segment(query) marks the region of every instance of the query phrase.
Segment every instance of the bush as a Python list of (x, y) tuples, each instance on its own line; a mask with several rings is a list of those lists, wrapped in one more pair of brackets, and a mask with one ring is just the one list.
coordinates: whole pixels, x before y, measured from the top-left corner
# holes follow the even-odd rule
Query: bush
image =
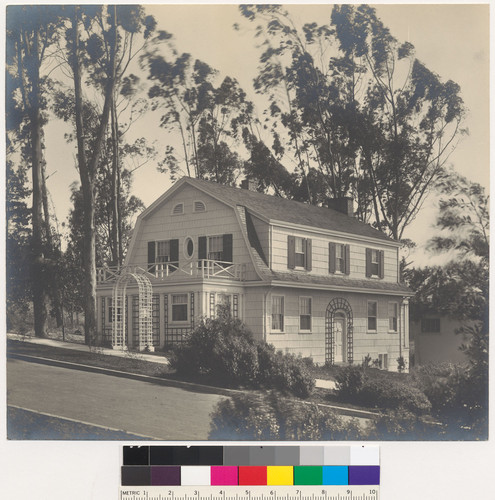
[(275, 392), (268, 395), (234, 395), (231, 399), (220, 402), (212, 414), (212, 420), (209, 438), (216, 440), (351, 440), (361, 439), (365, 437), (364, 431), (355, 419), (345, 420), (332, 411), (320, 408), (315, 404), (306, 404), (286, 399)]
[(370, 439), (384, 440), (424, 440), (426, 439), (439, 438), (438, 432), (442, 429), (428, 421), (423, 417), (403, 408), (399, 408), (381, 413), (378, 419), (368, 426), (369, 436)]
[(342, 368), (336, 376), (336, 384), (339, 397), (343, 400), (350, 400), (356, 398), (363, 386), (365, 379), (365, 368), (357, 365), (349, 365)]
[(366, 380), (363, 385), (357, 396), (359, 402), (367, 406), (391, 409), (402, 409), (407, 410), (416, 414), (424, 414), (431, 410), (431, 403), (422, 391), (415, 387), (394, 381), (385, 379), (377, 378), (373, 380)]
[(308, 397), (314, 389), (315, 383), (307, 364), (302, 358), (276, 351), (274, 347), (268, 343), (255, 341), (251, 333), (241, 322), (223, 314), (219, 319), (204, 321), (189, 335), (183, 345), (175, 347), (169, 360), (171, 367), (181, 374), (191, 376), (206, 375), (211, 377), (219, 384), (233, 386), (242, 386), (255, 388), (266, 387), (303, 398)]

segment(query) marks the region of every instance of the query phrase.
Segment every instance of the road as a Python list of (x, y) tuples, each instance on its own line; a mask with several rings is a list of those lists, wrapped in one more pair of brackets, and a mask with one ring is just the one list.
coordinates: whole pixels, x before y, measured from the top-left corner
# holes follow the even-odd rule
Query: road
[(16, 359), (8, 359), (7, 394), (7, 404), (27, 409), (106, 427), (123, 430), (131, 433), (163, 440), (207, 440), (210, 424), (210, 413), (223, 396), (102, 374), (34, 363)]

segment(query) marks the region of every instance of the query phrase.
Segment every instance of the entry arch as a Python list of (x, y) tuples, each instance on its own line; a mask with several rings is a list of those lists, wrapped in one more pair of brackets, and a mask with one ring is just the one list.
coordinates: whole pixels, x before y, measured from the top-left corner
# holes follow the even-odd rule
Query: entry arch
[(347, 362), (352, 365), (353, 361), (353, 314), (352, 309), (349, 303), (346, 299), (340, 297), (332, 300), (329, 303), (326, 310), (325, 325), (325, 363), (333, 365), (335, 362), (335, 319), (342, 314), (345, 316), (346, 324), (346, 332), (345, 339), (347, 351)]
[(133, 280), (137, 283), (138, 287), (138, 350), (141, 351), (145, 350), (154, 351), (152, 335), (152, 285), (147, 275), (137, 269), (123, 270), (118, 277), (113, 288), (112, 301), (113, 310), (112, 313), (112, 348), (124, 350), (127, 349), (126, 328), (127, 317), (126, 304), (126, 291), (128, 283)]

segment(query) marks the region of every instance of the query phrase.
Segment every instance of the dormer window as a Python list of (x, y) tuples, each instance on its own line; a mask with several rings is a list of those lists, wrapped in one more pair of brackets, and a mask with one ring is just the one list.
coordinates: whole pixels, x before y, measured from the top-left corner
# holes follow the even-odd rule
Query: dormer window
[(172, 214), (175, 215), (183, 214), (184, 212), (184, 204), (182, 203), (178, 203), (173, 207)]
[(311, 239), (292, 236), (288, 236), (288, 269), (305, 269), (310, 271), (312, 266), (312, 250)]
[(194, 212), (204, 212), (206, 211), (206, 207), (203, 201), (195, 201), (194, 204)]

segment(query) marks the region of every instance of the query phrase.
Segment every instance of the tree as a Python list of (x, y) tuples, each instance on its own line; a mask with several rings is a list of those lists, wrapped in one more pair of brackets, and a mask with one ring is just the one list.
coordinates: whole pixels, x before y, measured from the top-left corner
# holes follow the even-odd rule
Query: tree
[(21, 134), (27, 145), (24, 158), (28, 155), (32, 178), (32, 207), (31, 262), (35, 336), (42, 337), (46, 336), (48, 281), (46, 250), (43, 244), (50, 230), (45, 226), (49, 216), (45, 205), (45, 220), (43, 216), (43, 199), (46, 188), (44, 181), (43, 136), (43, 127), (45, 120), (47, 78), (42, 73), (42, 66), (48, 56), (48, 48), (57, 40), (61, 19), (55, 6), (10, 6), (8, 10), (7, 23), (7, 66), (10, 74), (8, 92), (8, 100), (10, 107), (7, 125), (16, 125), (24, 128)]
[(334, 5), (328, 26), (309, 23), (298, 29), (282, 6), (253, 5), (240, 7), (242, 15), (249, 20), (258, 22), (257, 37), (263, 37), (259, 74), (255, 81), (255, 89), (268, 97), (270, 104), (266, 112), (274, 139), (274, 150), (293, 156), (299, 176), (306, 180), (308, 202), (318, 204), (321, 199), (313, 200), (310, 171), (319, 171), (323, 176), (312, 175), (313, 180), (324, 184), (326, 198), (352, 196), (357, 202), (357, 215), (361, 220), (370, 222), (396, 239), (401, 239), (405, 229), (413, 220), (434, 183), (444, 171), (444, 165), (461, 131), (460, 127), (464, 112), (459, 86), (451, 81), (442, 83), (439, 77), (414, 57), (414, 47), (408, 43), (399, 43), (378, 18), (374, 9), (368, 6)]
[(162, 171), (169, 171), (173, 179), (178, 175), (183, 161), (188, 176), (212, 180), (224, 184), (233, 184), (241, 170), (242, 162), (232, 147), (240, 137), (241, 127), (249, 123), (252, 112), (252, 105), (235, 79), (226, 77), (217, 85), (218, 72), (200, 60), (194, 60), (190, 54), (185, 53), (178, 55), (172, 44), (170, 34), (162, 31), (156, 37), (157, 43), (161, 43), (162, 51), (154, 50), (147, 53), (142, 59), (142, 66), (148, 69), (148, 78), (155, 83), (149, 90), (148, 95), (153, 101), (153, 109), (164, 109), (160, 125), (167, 130), (178, 132), (181, 138), (182, 159), (172, 144), (167, 147), (161, 166)]
[[(95, 334), (96, 318), (96, 265), (95, 242), (95, 196), (96, 178), (105, 135), (112, 111), (115, 120), (114, 94), (134, 54), (131, 49), (134, 36), (142, 31), (145, 39), (149, 38), (156, 25), (152, 16), (145, 16), (142, 7), (130, 5), (114, 6), (74, 6), (70, 15), (71, 28), (67, 30), (67, 45), (69, 49), (69, 63), (73, 74), (74, 90), (74, 113), (78, 152), (78, 168), (80, 176), (83, 196), (84, 230), (84, 249), (83, 253), (85, 312), (85, 343), (90, 343)], [(103, 105), (96, 134), (91, 141), (87, 140), (87, 125), (84, 120), (82, 77), (83, 68), (87, 71), (89, 82), (103, 94)], [(118, 158), (113, 169), (112, 197), (114, 197), (118, 178)], [(81, 24), (86, 36), (81, 38)], [(114, 237), (116, 232), (114, 219), (113, 224)], [(114, 142), (118, 139), (114, 133)]]

